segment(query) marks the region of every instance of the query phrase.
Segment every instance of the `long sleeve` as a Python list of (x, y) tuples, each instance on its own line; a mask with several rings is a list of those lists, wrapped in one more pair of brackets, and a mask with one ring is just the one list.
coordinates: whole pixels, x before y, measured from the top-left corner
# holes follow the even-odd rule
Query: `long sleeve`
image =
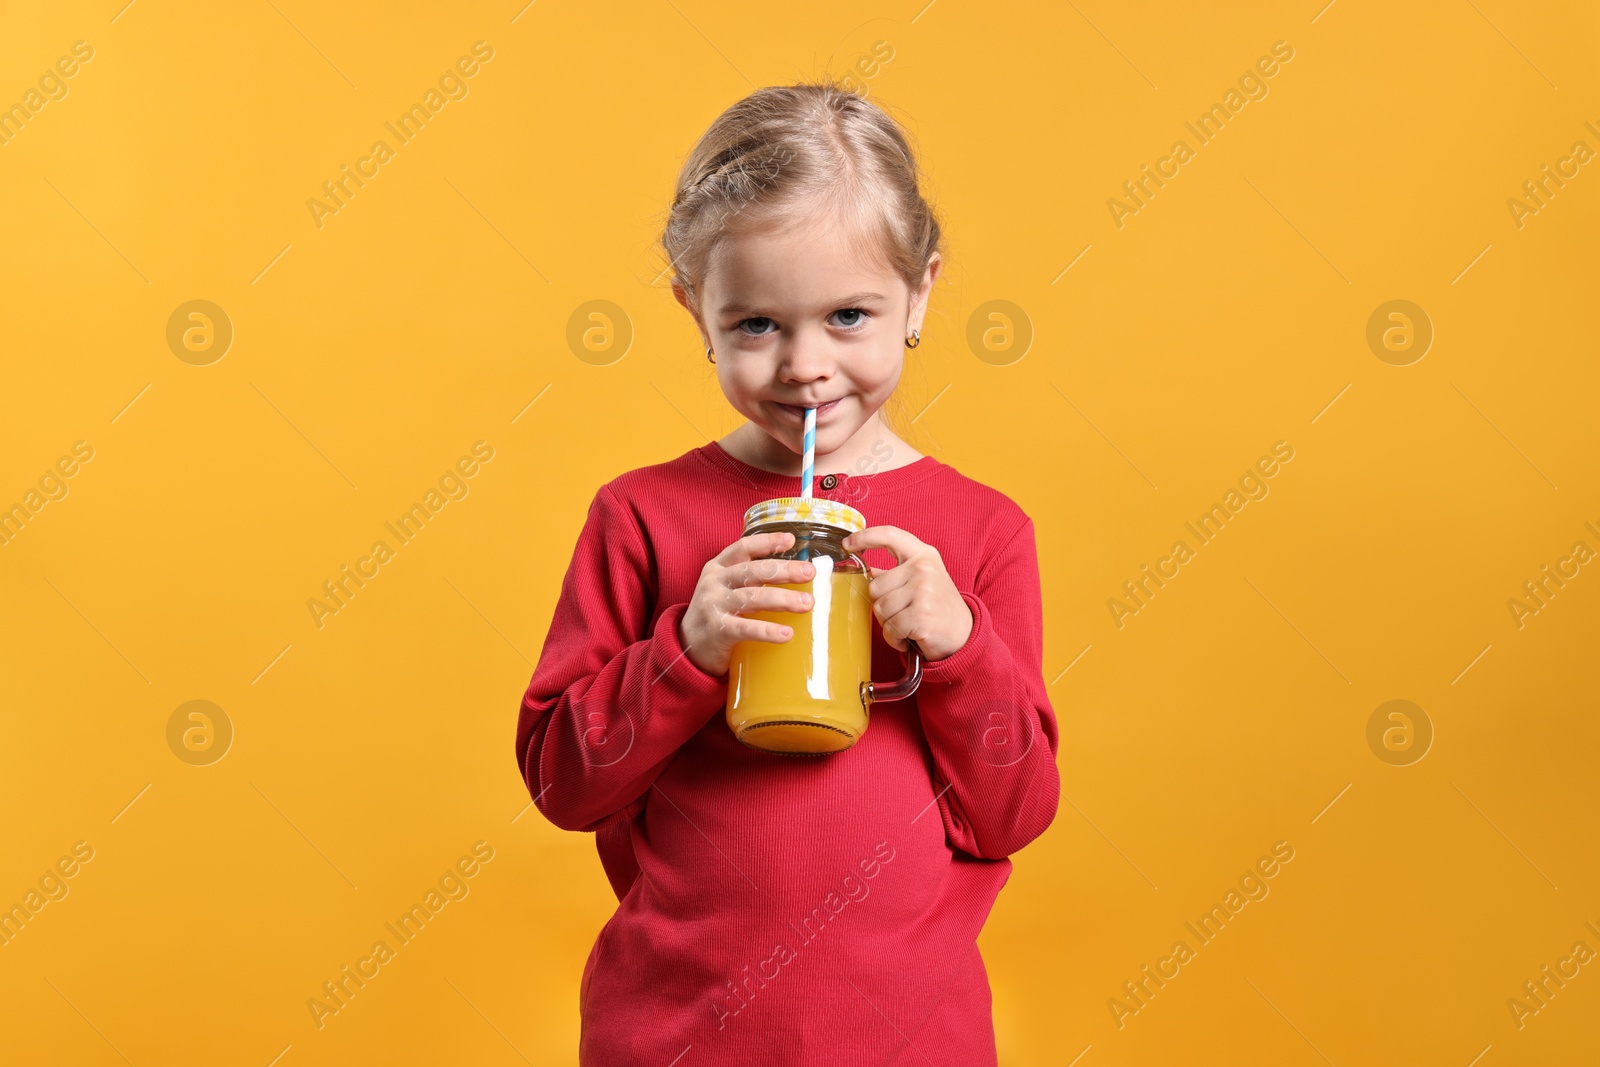
[(522, 700), (516, 735), (517, 759), (527, 786), (539, 810), (558, 828), (580, 831), (598, 830), (646, 792), (672, 755), (724, 705), (727, 679), (706, 674), (686, 656), (677, 627), (688, 603), (669, 605), (650, 628), (648, 622), (654, 603), (653, 567), (633, 513), (604, 486), (595, 495), (567, 572), (535, 672)]
[(950, 839), (958, 848), (982, 859), (1001, 859), (1022, 848), (1049, 827), (1058, 807), (1060, 787), (1057, 764), (1058, 726), (1042, 677), (1042, 600), (1033, 521), (1029, 518), (979, 570), (973, 593), (961, 593), (973, 615), (973, 628), (965, 644), (945, 659), (927, 664), (917, 698), (921, 720), (935, 764), (935, 795)]

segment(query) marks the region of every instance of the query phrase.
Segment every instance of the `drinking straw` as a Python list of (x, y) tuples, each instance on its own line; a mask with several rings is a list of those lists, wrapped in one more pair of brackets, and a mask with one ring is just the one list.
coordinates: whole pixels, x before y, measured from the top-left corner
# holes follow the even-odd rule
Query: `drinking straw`
[(813, 479), (816, 408), (806, 408), (804, 418), (802, 486), (801, 497), (809, 499), (814, 495), (812, 485)]
[[(813, 498), (813, 479), (816, 408), (807, 407), (804, 416), (802, 489), (801, 494), (802, 498), (809, 499)], [(800, 560), (809, 560), (809, 545), (801, 549)]]

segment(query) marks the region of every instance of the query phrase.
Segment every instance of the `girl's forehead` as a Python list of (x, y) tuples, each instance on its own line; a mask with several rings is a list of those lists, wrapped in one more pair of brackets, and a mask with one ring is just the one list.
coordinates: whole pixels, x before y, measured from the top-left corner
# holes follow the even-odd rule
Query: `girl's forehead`
[(715, 246), (708, 261), (705, 289), (717, 308), (727, 301), (745, 302), (752, 298), (802, 304), (867, 292), (889, 297), (901, 283), (874, 242), (832, 227), (796, 226), (777, 231), (755, 231), (728, 235)]

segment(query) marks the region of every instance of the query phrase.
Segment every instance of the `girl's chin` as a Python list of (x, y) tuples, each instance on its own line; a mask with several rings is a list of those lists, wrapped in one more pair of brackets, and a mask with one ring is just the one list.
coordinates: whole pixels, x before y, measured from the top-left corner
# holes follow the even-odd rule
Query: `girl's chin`
[[(804, 451), (804, 439), (803, 430), (791, 424), (785, 425), (763, 425), (762, 427), (769, 437), (797, 456), (802, 456)], [(838, 446), (834, 438), (835, 431), (818, 425), (814, 443), (814, 453), (819, 456), (827, 455)], [(837, 439), (841, 441), (846, 439), (848, 434)]]

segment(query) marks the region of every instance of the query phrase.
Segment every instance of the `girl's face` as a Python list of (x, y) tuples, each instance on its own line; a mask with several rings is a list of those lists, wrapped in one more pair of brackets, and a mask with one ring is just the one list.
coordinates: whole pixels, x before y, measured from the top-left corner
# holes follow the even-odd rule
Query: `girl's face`
[[(932, 282), (940, 266), (936, 254), (917, 290), (911, 291), (897, 273), (875, 262), (845, 227), (808, 220), (779, 232), (734, 234), (724, 237), (711, 256), (697, 308), (690, 307), (715, 355), (719, 382), (730, 403), (751, 422), (798, 454), (803, 448), (803, 408), (816, 406), (816, 453), (831, 454), (851, 440), (885, 403), (899, 382), (907, 337), (921, 326)], [(678, 300), (690, 306), (680, 290)]]

